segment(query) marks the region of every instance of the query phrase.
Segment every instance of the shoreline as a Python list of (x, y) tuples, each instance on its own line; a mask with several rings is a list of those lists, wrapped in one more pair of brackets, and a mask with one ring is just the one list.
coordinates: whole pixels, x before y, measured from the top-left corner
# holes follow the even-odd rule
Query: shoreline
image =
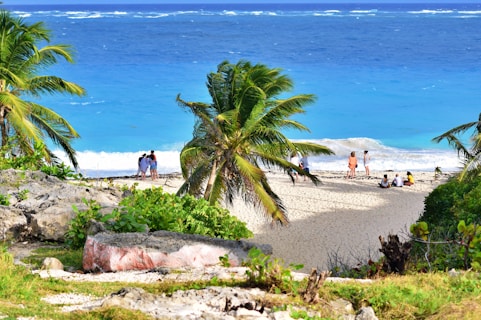
[[(233, 206), (225, 206), (232, 214), (242, 221), (246, 222), (248, 228), (254, 233), (254, 237), (246, 240), (258, 243), (269, 244), (273, 247), (273, 258), (278, 258), (286, 264), (304, 264), (303, 272), (308, 272), (313, 268), (324, 270), (330, 269), (335, 265), (355, 265), (359, 263), (366, 263), (369, 259), (376, 260), (380, 257), (379, 248), (379, 236), (387, 237), (390, 233), (397, 234), (403, 239), (408, 234), (409, 226), (418, 219), (424, 208), (424, 199), (433, 189), (447, 180), (454, 173), (443, 173), (439, 179), (435, 179), (433, 172), (414, 172), (415, 183), (413, 186), (393, 187), (386, 189), (379, 188), (378, 184), (384, 173), (388, 174), (391, 182), (396, 172), (375, 171), (367, 178), (362, 170), (354, 179), (345, 179), (346, 172), (334, 171), (313, 171), (322, 181), (317, 187), (310, 181), (303, 181), (303, 176), (294, 186), (286, 173), (269, 171), (267, 174), (270, 185), (282, 200), (287, 209), (290, 224), (285, 227), (271, 225), (269, 219), (260, 211), (246, 204), (239, 198), (235, 199)], [(165, 192), (175, 193), (184, 181), (180, 173), (159, 175), (159, 180), (136, 180), (135, 176), (127, 177), (111, 177), (109, 181), (117, 186), (131, 186), (136, 183), (139, 189), (162, 187)]]

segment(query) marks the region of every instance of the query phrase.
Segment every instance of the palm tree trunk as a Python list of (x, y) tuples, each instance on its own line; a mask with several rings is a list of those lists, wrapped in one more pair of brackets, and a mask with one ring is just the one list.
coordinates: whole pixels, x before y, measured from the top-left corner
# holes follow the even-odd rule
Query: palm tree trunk
[(211, 195), (213, 185), (215, 180), (217, 168), (217, 160), (214, 160), (209, 178), (204, 195), (204, 200), (205, 198), (208, 202)]
[(0, 106), (0, 124), (1, 142), (1, 146), (3, 147), (7, 144), (8, 140), (7, 133), (7, 129), (5, 121), (5, 116), (4, 118), (5, 112), (5, 108), (2, 106)]

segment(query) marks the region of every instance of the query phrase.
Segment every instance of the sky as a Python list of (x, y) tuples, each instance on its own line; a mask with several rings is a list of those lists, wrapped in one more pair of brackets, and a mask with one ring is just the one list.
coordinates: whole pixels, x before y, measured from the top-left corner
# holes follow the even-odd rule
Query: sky
[(298, 3), (302, 2), (303, 3), (481, 3), (481, 0), (301, 0), (297, 1), (293, 0), (216, 0), (150, 0), (74, 0), (3, 0), (3, 5), (45, 4), (112, 4), (143, 3), (147, 4), (178, 3)]

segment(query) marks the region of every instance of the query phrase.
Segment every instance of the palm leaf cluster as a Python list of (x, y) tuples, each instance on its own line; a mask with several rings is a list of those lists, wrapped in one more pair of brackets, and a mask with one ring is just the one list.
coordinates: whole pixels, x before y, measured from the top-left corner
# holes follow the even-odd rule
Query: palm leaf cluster
[[(45, 161), (52, 162), (56, 159), (51, 150), (47, 147), (45, 141), (49, 139), (64, 150), (75, 168), (79, 167), (71, 144), (72, 140), (80, 136), (71, 125), (57, 113), (52, 110), (37, 103), (25, 99), (28, 97), (37, 98), (44, 94), (64, 93), (68, 94), (81, 95), (85, 94), (84, 88), (56, 76), (39, 74), (50, 66), (57, 63), (62, 59), (68, 62), (73, 62), (71, 48), (67, 45), (50, 45), (50, 32), (45, 26), (43, 21), (28, 25), (22, 18), (14, 17), (7, 11), (0, 9), (0, 123), (1, 143), (4, 148), (9, 144), (14, 145), (22, 155), (32, 155), (38, 150)], [(43, 47), (39, 47), (38, 44), (47, 44)]]
[[(441, 135), (433, 138), (434, 142), (438, 143), (444, 140), (458, 152), (458, 156), (463, 157), (463, 168), (459, 175), (459, 180), (468, 180), (477, 176), (481, 175), (481, 113), (480, 113), (477, 121), (466, 123), (449, 130)], [(464, 143), (466, 133), (471, 130), (472, 130), (469, 141), (473, 144), (469, 146)]]
[[(235, 197), (240, 195), (248, 203), (262, 209), (274, 221), (283, 224), (288, 224), (287, 211), (281, 200), (269, 185), (263, 168), (275, 168), (287, 170), (295, 170), (302, 174), (302, 170), (289, 162), (287, 157), (294, 152), (313, 155), (333, 153), (329, 148), (314, 143), (304, 142), (292, 142), (281, 132), (286, 129), (293, 129), (308, 131), (307, 127), (291, 118), (295, 115), (305, 113), (304, 106), (315, 101), (313, 95), (303, 94), (281, 99), (280, 95), (293, 88), (293, 82), (278, 69), (273, 69), (261, 64), (253, 65), (246, 61), (241, 61), (234, 65), (226, 61), (218, 66), (217, 72), (208, 74), (207, 87), (213, 103), (187, 102), (177, 96), (178, 103), (192, 112), (196, 118), (192, 139), (183, 148), (180, 155), (181, 168), (185, 182), (178, 191), (179, 196), (187, 193), (203, 197), (212, 204), (219, 203), (222, 199), (231, 205)], [(316, 185), (319, 181), (315, 175), (306, 174)]]

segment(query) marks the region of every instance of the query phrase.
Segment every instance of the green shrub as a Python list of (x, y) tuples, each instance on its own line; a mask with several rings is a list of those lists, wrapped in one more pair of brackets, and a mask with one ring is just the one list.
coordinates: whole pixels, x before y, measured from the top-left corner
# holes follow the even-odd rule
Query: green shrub
[(423, 221), (428, 224), (432, 233), (446, 235), (446, 233), (453, 235), (456, 233), (457, 221), (458, 221), (453, 212), (453, 207), (455, 203), (464, 197), (464, 195), (481, 183), (480, 179), (475, 180), (472, 182), (461, 182), (454, 178), (446, 183), (435, 188), (426, 198), (424, 202), (424, 211), (418, 221)]
[(62, 180), (65, 180), (69, 178), (72, 179), (78, 180), (82, 179), (82, 175), (80, 174), (75, 173), (75, 171), (70, 167), (63, 163), (59, 163), (61, 164), (53, 164), (47, 165), (45, 164), (40, 167), (40, 171), (41, 171), (49, 175), (54, 176)]
[(10, 195), (6, 195), (0, 194), (0, 205), (7, 206), (9, 206), (10, 205), (9, 196)]
[(212, 206), (203, 199), (197, 199), (190, 195), (179, 197), (169, 193), (164, 193), (161, 187), (143, 190), (133, 190), (132, 195), (123, 199), (120, 203), (120, 209), (115, 209), (109, 214), (103, 216), (100, 212), (100, 205), (94, 201), (83, 200), (88, 207), (87, 211), (79, 211), (77, 207), (73, 206), (76, 216), (70, 223), (69, 229), (65, 235), (66, 243), (73, 248), (81, 248), (85, 243), (90, 220), (103, 222), (109, 230), (116, 232), (144, 232), (147, 226), (150, 231), (164, 230), (189, 234), (196, 234), (225, 239), (235, 240), (252, 237), (253, 233), (247, 228), (245, 223), (230, 215), (228, 210), (217, 206)]
[(89, 226), (89, 222), (92, 220), (101, 221), (102, 217), (101, 213), (99, 212), (101, 208), (100, 205), (93, 200), (88, 201), (85, 199), (82, 200), (87, 205), (88, 209), (84, 211), (80, 211), (75, 205), (72, 206), (75, 213), (76, 213), (76, 217), (71, 220), (69, 225), (69, 229), (65, 235), (65, 242), (70, 248), (77, 249), (83, 247), (85, 243), (87, 236), (87, 230)]
[(133, 195), (122, 200), (120, 204), (122, 213), (137, 217), (135, 221), (143, 221), (147, 223), (151, 231), (165, 230), (189, 234), (196, 234), (225, 239), (230, 239), (237, 240), (243, 238), (249, 238), (253, 236), (252, 232), (248, 230), (245, 223), (230, 215), (228, 210), (217, 206), (213, 206), (203, 199), (197, 199), (190, 195), (179, 197), (173, 194), (163, 192), (162, 188), (154, 188), (143, 190), (134, 190)]
[(461, 220), (465, 225), (480, 224), (481, 220), (481, 177), (470, 181), (461, 182), (456, 179), (451, 179), (445, 184), (439, 186), (428, 195), (425, 200), (425, 210), (411, 231), (414, 236), (419, 238), (419, 226), (426, 224), (430, 232), (425, 228), (424, 238), (429, 243), (414, 243), (411, 252), (411, 261), (417, 264), (416, 269), (421, 270), (423, 266), (430, 270), (445, 270), (453, 268), (466, 268), (467, 262), (479, 261), (481, 247), (477, 243), (467, 252), (464, 246), (466, 235), (458, 229)]
[(300, 294), (300, 282), (293, 280), (292, 271), (301, 270), (304, 266), (300, 264), (298, 265), (291, 264), (287, 267), (283, 266), (283, 261), (279, 259), (271, 259), (271, 255), (265, 255), (259, 248), (251, 248), (248, 253), (248, 260), (243, 262), (243, 265), (249, 269), (245, 271), (248, 278), (248, 284), (269, 290), (270, 292), (278, 294), (283, 293), (291, 294), (296, 296)]

